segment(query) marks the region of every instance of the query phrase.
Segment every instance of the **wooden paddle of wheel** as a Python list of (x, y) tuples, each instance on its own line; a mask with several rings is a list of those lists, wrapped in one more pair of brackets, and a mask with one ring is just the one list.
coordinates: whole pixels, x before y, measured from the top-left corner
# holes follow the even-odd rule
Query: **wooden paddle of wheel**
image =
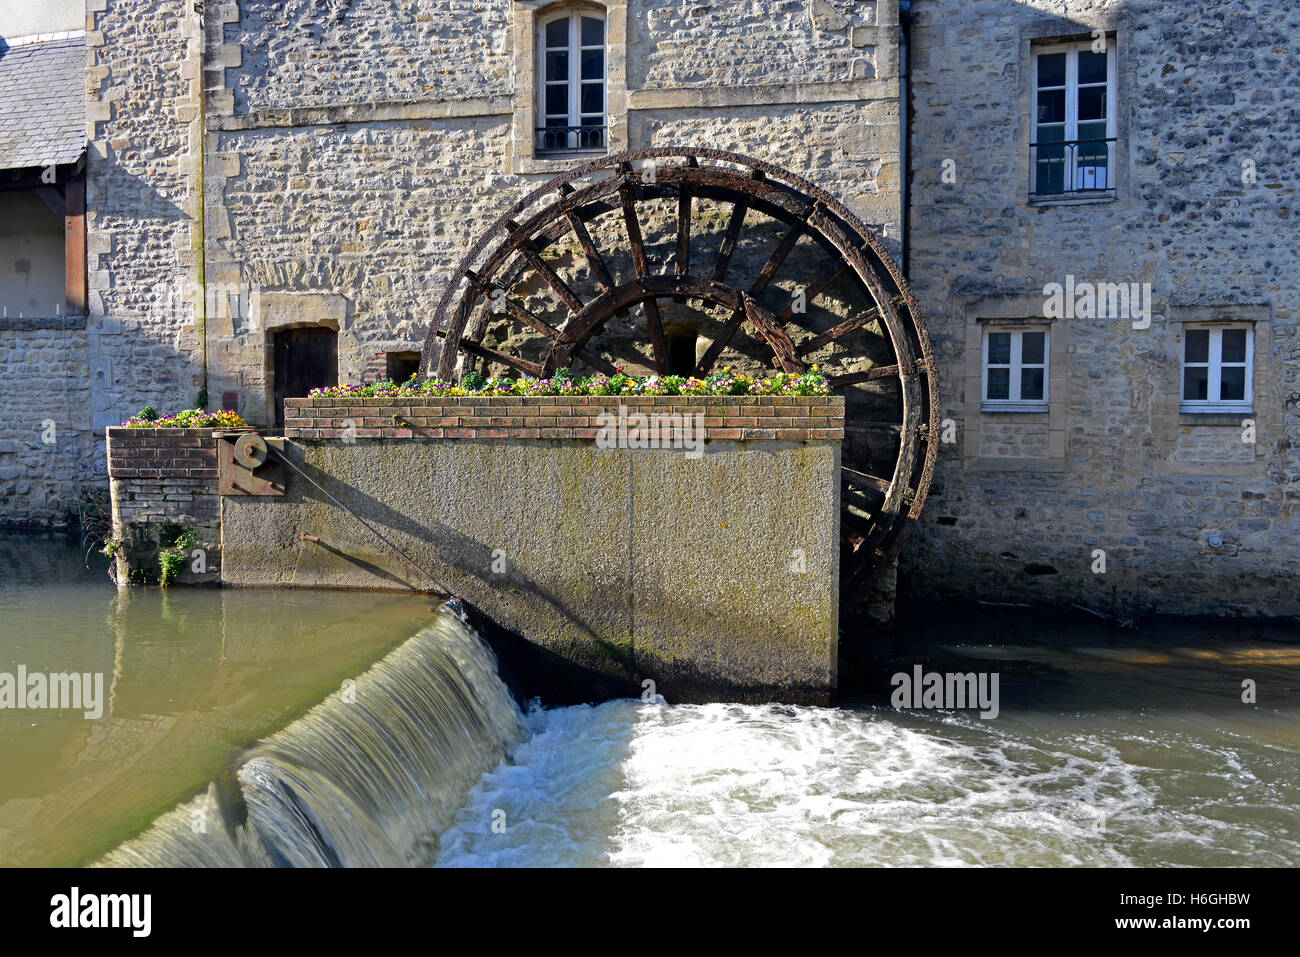
[[(711, 149), (674, 147), (616, 154), (572, 169), (532, 191), (494, 224), (465, 256), (441, 300), (422, 354), (422, 372), (449, 379), (477, 365), (494, 374), (548, 376), (563, 368), (613, 374), (619, 364), (643, 366), (647, 373), (708, 375), (723, 361), (800, 374), (819, 363), (834, 390), (846, 395), (846, 434), (842, 458), (841, 587), (845, 601), (861, 596), (900, 547), (906, 531), (919, 516), (932, 479), (939, 439), (939, 396), (931, 348), (916, 299), (890, 256), (866, 225), (830, 194), (786, 170), (750, 157)], [(696, 348), (670, 351), (666, 312), (695, 316)], [(629, 331), (639, 347), (628, 353)]]

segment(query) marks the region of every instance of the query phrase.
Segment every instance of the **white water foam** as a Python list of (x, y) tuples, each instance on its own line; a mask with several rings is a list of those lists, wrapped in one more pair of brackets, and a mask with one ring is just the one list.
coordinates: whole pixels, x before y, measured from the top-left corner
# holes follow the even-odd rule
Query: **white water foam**
[[(1174, 799), (1188, 784), (1182, 770), (1145, 767), (1123, 756), (1148, 745), (1115, 730), (1104, 734), (1055, 728), (1049, 741), (1022, 727), (998, 728), (965, 716), (783, 706), (679, 705), (622, 700), (591, 707), (532, 709), (526, 718), (532, 735), (482, 780), (443, 837), (438, 866), (642, 865), (647, 866), (909, 866), (932, 865), (1120, 866), (1192, 863), (1283, 863), (1298, 856), (1294, 840), (1289, 848), (1239, 822), (1222, 821), (1212, 808)], [(1204, 755), (1207, 767), (1195, 770), (1196, 792), (1228, 763), (1225, 755)], [(1180, 742), (1180, 749), (1203, 752), (1198, 742)], [(1267, 842), (1274, 851), (1255, 853)]]

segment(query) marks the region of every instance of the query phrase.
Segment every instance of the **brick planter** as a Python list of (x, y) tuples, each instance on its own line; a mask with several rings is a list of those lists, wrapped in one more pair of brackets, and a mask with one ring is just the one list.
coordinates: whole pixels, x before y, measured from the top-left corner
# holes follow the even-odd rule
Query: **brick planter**
[(215, 525), (219, 518), (217, 447), (214, 429), (138, 429), (111, 427), (106, 430), (109, 478), (114, 488), (114, 517), (125, 522), (151, 521), (186, 522), (203, 525)]
[(639, 414), (648, 417), (643, 434), (650, 439), (671, 437), (661, 434), (677, 425), (663, 418), (689, 416), (702, 427), (704, 440), (843, 440), (844, 402), (841, 396), (578, 396), (562, 397), (470, 396), (433, 398), (407, 397), (374, 397), (368, 398), (318, 397), (285, 401), (285, 437), (292, 439), (340, 439), (349, 436), (359, 439), (597, 439), (602, 426), (625, 421)]
[(191, 571), (189, 561), (177, 581), (181, 584), (219, 583), (220, 502), (216, 435), (230, 430), (206, 429), (162, 429), (111, 427), (106, 429), (107, 455), (113, 518), (113, 537), (127, 544), (117, 560), (118, 581), (138, 580), (133, 573), (155, 574), (160, 532), (169, 526), (194, 526), (207, 557), (208, 570), (200, 575)]

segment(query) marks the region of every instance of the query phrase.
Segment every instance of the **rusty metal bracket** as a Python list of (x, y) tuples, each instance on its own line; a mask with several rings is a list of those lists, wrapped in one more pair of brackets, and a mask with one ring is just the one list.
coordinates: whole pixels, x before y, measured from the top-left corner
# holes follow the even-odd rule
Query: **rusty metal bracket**
[(218, 445), (219, 488), (221, 495), (240, 496), (283, 496), (285, 492), (283, 464), (277, 459), (272, 459), (268, 453), (271, 448), (283, 453), (285, 439), (278, 437), (266, 437), (253, 432), (237, 433), (217, 433)]

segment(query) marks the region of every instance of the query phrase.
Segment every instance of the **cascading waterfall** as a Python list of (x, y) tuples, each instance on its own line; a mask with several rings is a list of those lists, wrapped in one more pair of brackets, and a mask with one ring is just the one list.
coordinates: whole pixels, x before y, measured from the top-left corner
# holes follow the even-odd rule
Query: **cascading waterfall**
[[(1153, 639), (1161, 654), (1128, 642), (1110, 649), (1082, 627), (1072, 647), (995, 645), (1006, 618), (987, 625), (990, 641), (972, 648), (991, 663), (1021, 662), (1019, 700), (1008, 698), (996, 722), (960, 709), (895, 709), (880, 704), (829, 708), (728, 704), (671, 704), (658, 697), (519, 711), (499, 676), (492, 652), (460, 618), (448, 612), (302, 718), (258, 744), (193, 800), (169, 812), (98, 863), (119, 866), (826, 866), (1296, 866), (1300, 849), (1295, 833), (1297, 720), (1293, 691), (1298, 650), (1291, 638), (1246, 649), (1213, 643), (1182, 649), (1187, 624)], [(1275, 706), (1225, 711), (1222, 663), (1230, 653), (1248, 662)], [(1042, 678), (1025, 677), (1024, 661), (1059, 664)]]
[(438, 619), (297, 721), (257, 745), (232, 772), (224, 773), (197, 797), (162, 816), (148, 830), (109, 853), (99, 863), (105, 866), (422, 866), (436, 861), (440, 839), (471, 789), (525, 734), (523, 717), (499, 675), (491, 649), (452, 611), (444, 609)]

